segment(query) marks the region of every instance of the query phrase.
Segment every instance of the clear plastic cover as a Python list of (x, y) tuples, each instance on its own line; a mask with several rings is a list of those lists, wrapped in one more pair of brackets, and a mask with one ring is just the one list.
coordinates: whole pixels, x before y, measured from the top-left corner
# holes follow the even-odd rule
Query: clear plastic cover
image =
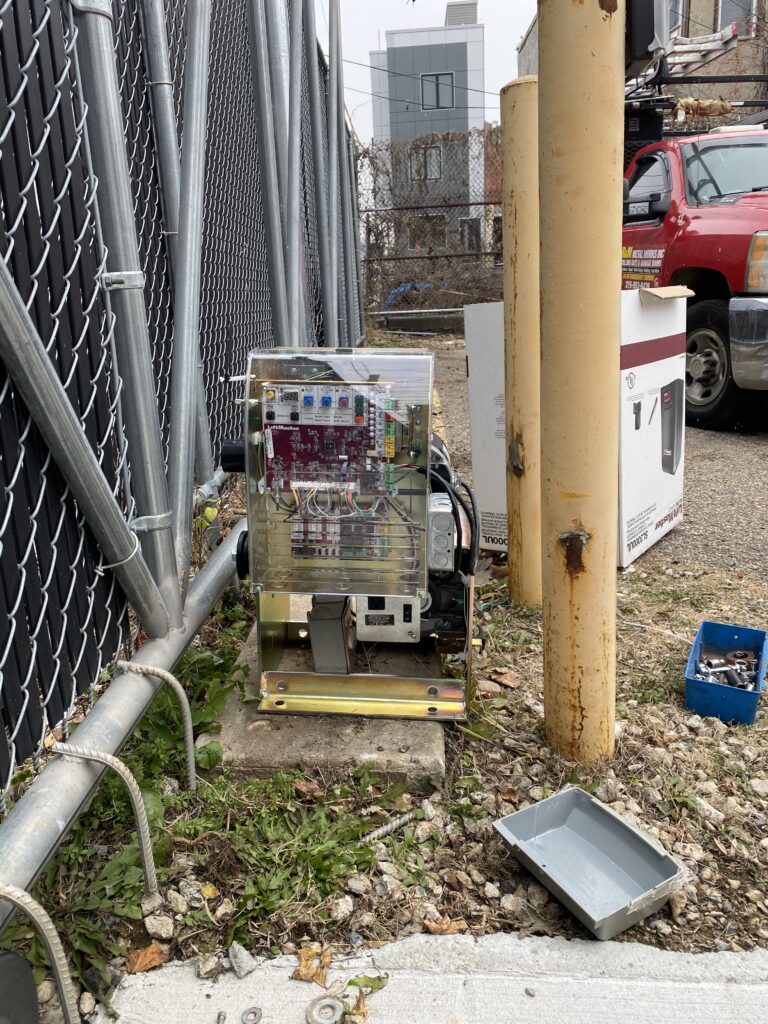
[(358, 349), (297, 349), (251, 353), (247, 383), (246, 433), (251, 580), (265, 591), (314, 594), (422, 595), (427, 591), (427, 520), (433, 355), (426, 352)]

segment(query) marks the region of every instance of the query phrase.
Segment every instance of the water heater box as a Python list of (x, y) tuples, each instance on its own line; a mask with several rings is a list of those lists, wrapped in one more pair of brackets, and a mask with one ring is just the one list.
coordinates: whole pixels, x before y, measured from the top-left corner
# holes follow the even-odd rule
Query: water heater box
[(246, 445), (251, 581), (265, 591), (276, 593), (425, 596), (427, 589), (427, 525), (433, 355), (427, 352), (356, 349), (313, 349), (255, 351), (250, 355), (246, 385)]

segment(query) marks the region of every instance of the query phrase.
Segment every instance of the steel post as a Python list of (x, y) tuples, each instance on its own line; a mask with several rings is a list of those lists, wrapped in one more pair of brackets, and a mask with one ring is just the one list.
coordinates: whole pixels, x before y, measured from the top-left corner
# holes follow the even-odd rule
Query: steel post
[[(176, 283), (181, 177), (180, 158), (165, 15), (162, 0), (142, 0), (142, 10), (145, 50), (148, 70), (154, 129), (158, 155), (158, 168), (163, 196), (163, 212), (172, 277)], [(211, 479), (214, 473), (207, 405), (202, 366), (199, 366), (196, 387), (196, 422), (195, 437), (198, 480), (205, 481)]]
[(53, 365), (37, 332), (5, 263), (0, 260), (0, 358), (58, 465), (106, 559), (149, 635), (162, 638), (168, 631), (168, 614), (159, 590), (140, 551), (137, 537), (128, 527)]
[(349, 347), (356, 346), (360, 330), (356, 324), (355, 295), (356, 291), (355, 272), (352, 253), (353, 237), (351, 202), (351, 194), (352, 186), (349, 173), (347, 132), (344, 101), (341, 32), (339, 26), (339, 47), (336, 72), (338, 76), (338, 104), (339, 134), (338, 138), (341, 193), (341, 212), (343, 268), (343, 287), (346, 327), (346, 342)]
[[(105, 770), (104, 766), (60, 759), (48, 764), (0, 826), (3, 880), (24, 889), (31, 887), (92, 795)], [(165, 639), (146, 642), (133, 658), (134, 663), (171, 669), (193, 639), (232, 579), (237, 543), (247, 524), (243, 519), (230, 533), (189, 586), (184, 612), (184, 629), (172, 631)], [(163, 683), (150, 676), (127, 673), (115, 678), (77, 730), (77, 742), (116, 755), (132, 735)], [(0, 903), (0, 931), (12, 909)]]
[(362, 342), (365, 334), (362, 266), (360, 256), (360, 230), (357, 179), (355, 168), (355, 144), (351, 133), (348, 137), (348, 152), (350, 191), (350, 202), (352, 214), (352, 256), (358, 304), (359, 320), (356, 324), (358, 335), (357, 343)]
[(289, 143), (290, 121), (289, 105), (290, 79), (290, 52), (289, 29), (286, 0), (264, 0), (266, 20), (268, 64), (275, 129), (275, 145), (278, 174), (278, 188), (280, 199), (281, 220), (285, 226), (287, 207), (287, 191), (286, 186), (289, 175)]
[[(172, 358), (169, 458), (169, 484), (179, 582), (182, 593), (186, 588), (190, 566), (195, 456), (196, 411), (203, 399), (198, 386), (200, 352), (199, 341), (201, 270), (204, 201), (211, 0), (187, 0), (187, 43), (184, 100), (184, 137), (181, 166), (181, 198), (177, 258), (177, 282), (174, 310), (175, 334)], [(213, 475), (213, 465), (205, 466), (208, 478)]]
[(535, 298), (539, 293), (538, 95), (536, 77), (528, 77), (512, 82), (501, 91), (501, 113), (503, 180), (502, 197), (504, 270), (505, 397), (506, 401), (508, 551), (509, 589), (511, 599), (532, 606), (540, 606), (542, 597), (540, 431), (540, 310)]
[(258, 150), (264, 211), (264, 223), (267, 248), (271, 306), (275, 343), (279, 346), (286, 345), (289, 338), (289, 320), (287, 310), (286, 286), (275, 139), (275, 125), (272, 104), (264, 0), (248, 0), (249, 24), (249, 38), (255, 109), (258, 129)]
[(339, 78), (336, 65), (340, 62), (340, 37), (339, 0), (329, 0), (329, 69), (327, 102), (328, 150), (329, 173), (328, 177), (329, 199), (329, 237), (332, 289), (331, 293), (332, 307), (332, 319), (340, 342), (341, 336), (339, 320), (339, 241), (341, 233), (339, 207), (340, 191), (339, 138), (340, 128), (338, 115), (339, 105)]
[(142, 0), (141, 9), (144, 34), (144, 51), (146, 58), (149, 82), (153, 124), (158, 156), (158, 167), (163, 199), (163, 212), (168, 251), (173, 275), (176, 271), (176, 253), (179, 223), (180, 170), (179, 151), (172, 79), (164, 7), (162, 0)]
[(548, 0), (540, 5), (539, 135), (540, 173), (542, 514), (545, 725), (549, 742), (567, 758), (590, 763), (612, 755), (614, 751), (619, 392), (625, 1), (574, 4), (573, 0)]
[(329, 228), (329, 204), (326, 142), (323, 133), (320, 67), (318, 52), (314, 0), (304, 0), (304, 38), (308, 75), (308, 93), (314, 174), (321, 287), (321, 298), (323, 313), (325, 346), (338, 347), (338, 331), (332, 299), (336, 286), (331, 267)]
[(301, 144), (302, 39), (302, 0), (293, 0), (290, 15), (289, 107), (288, 114), (288, 185), (286, 229), (286, 283), (289, 323), (288, 345), (297, 346), (303, 343), (306, 326), (301, 315), (303, 304), (301, 282), (302, 277), (301, 196), (302, 177)]
[(178, 585), (168, 490), (165, 471), (143, 281), (134, 216), (131, 184), (124, 132), (124, 123), (115, 60), (111, 16), (89, 4), (86, 9), (75, 8), (74, 16), (77, 29), (77, 54), (83, 94), (89, 109), (89, 139), (94, 171), (99, 183), (97, 198), (103, 235), (108, 252), (106, 286), (111, 288), (111, 304), (115, 317), (115, 338), (121, 375), (124, 383), (122, 404), (130, 450), (133, 490), (138, 514), (153, 525), (143, 536), (142, 548), (164, 600), (172, 627), (181, 623), (181, 598)]

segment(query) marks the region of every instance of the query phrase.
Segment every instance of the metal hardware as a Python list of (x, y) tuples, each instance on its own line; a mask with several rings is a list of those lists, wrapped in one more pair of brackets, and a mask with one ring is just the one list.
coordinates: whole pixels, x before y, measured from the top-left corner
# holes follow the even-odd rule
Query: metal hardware
[(258, 1007), (252, 1007), (242, 1013), (241, 1020), (241, 1024), (258, 1024), (262, 1019), (262, 1010)]
[(51, 748), (52, 752), (61, 755), (99, 763), (113, 769), (120, 777), (126, 786), (132, 805), (137, 827), (137, 833), (144, 872), (147, 895), (153, 895), (158, 892), (158, 885), (148, 819), (143, 797), (134, 776), (123, 762), (108, 753), (66, 743), (54, 742)]
[(193, 792), (197, 789), (196, 767), (193, 726), (190, 704), (186, 691), (176, 677), (164, 669), (151, 665), (134, 665), (126, 661), (116, 661), (115, 666), (120, 672), (132, 672), (144, 676), (153, 677), (166, 684), (172, 689), (179, 703), (182, 717), (187, 767), (188, 789)]
[(344, 1013), (344, 1005), (342, 1001), (335, 997), (323, 996), (311, 1003), (306, 1012), (306, 1018), (307, 1024), (335, 1024), (343, 1019)]
[(35, 927), (44, 946), (55, 977), (62, 1009), (66, 1024), (80, 1024), (77, 998), (71, 976), (67, 959), (62, 944), (52, 920), (44, 908), (25, 891), (0, 881), (0, 897), (27, 915)]
[(112, 21), (113, 13), (111, 0), (71, 0), (71, 6), (77, 10), (86, 13), (103, 15)]
[(132, 271), (116, 272), (104, 272), (101, 278), (101, 283), (105, 290), (109, 291), (137, 289), (142, 291), (145, 286), (145, 277), (142, 271)]
[(147, 515), (138, 517), (132, 520), (129, 524), (130, 529), (135, 533), (150, 532), (169, 528), (172, 522), (172, 513), (169, 511), (155, 515)]
[(225, 1024), (226, 1019), (227, 1015), (225, 1011), (220, 1011), (217, 1013), (216, 1024)]
[(391, 675), (365, 674), (335, 675), (315, 673), (267, 671), (262, 674), (260, 712), (300, 714), (307, 713), (362, 715), (367, 717), (429, 719), (440, 721), (464, 720), (466, 714), (464, 688), (456, 681), (443, 679), (408, 679)]

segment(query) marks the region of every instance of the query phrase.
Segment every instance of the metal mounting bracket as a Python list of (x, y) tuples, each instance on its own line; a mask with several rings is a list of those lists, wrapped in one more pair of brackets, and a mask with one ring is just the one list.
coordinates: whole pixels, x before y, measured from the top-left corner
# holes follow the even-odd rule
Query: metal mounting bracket
[(262, 674), (260, 712), (291, 714), (341, 714), (371, 717), (447, 721), (465, 720), (466, 708), (464, 687), (457, 681), (446, 679), (405, 678), (391, 675), (365, 674), (336, 675), (306, 672), (267, 671)]
[(144, 516), (133, 519), (129, 524), (129, 528), (136, 534), (161, 530), (170, 528), (172, 524), (172, 514), (170, 510), (164, 513), (152, 516)]
[(71, 0), (71, 4), (77, 11), (88, 14), (97, 14), (105, 16), (111, 21), (113, 16), (111, 0)]
[(143, 289), (145, 284), (145, 277), (142, 271), (125, 271), (123, 272), (116, 271), (104, 273), (101, 278), (104, 289), (108, 291)]

